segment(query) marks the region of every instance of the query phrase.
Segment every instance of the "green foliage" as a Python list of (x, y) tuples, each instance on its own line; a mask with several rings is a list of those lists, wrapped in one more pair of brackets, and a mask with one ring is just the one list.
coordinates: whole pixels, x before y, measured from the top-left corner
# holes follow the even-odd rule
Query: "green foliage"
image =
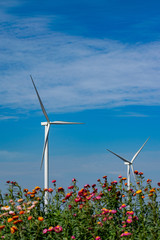
[[(53, 188), (43, 190), (37, 186), (31, 192), (27, 189), (22, 190), (20, 186), (15, 182), (8, 181), (8, 192), (3, 196), (0, 191), (0, 238), (11, 239), (31, 240), (46, 239), (69, 240), (73, 239), (80, 240), (117, 240), (122, 239), (145, 240), (156, 240), (160, 239), (160, 223), (159, 188), (152, 187), (150, 179), (145, 180), (141, 172), (136, 171), (136, 176), (137, 182), (136, 186), (131, 186), (132, 189), (127, 190), (126, 178), (119, 177), (119, 182), (115, 181), (109, 183), (105, 175), (102, 180), (98, 179), (98, 187), (95, 183), (90, 187), (87, 183), (80, 191), (74, 178), (70, 187), (68, 187), (67, 192), (61, 187), (57, 189), (56, 181), (53, 181)], [(44, 205), (44, 197), (48, 195), (48, 204)]]

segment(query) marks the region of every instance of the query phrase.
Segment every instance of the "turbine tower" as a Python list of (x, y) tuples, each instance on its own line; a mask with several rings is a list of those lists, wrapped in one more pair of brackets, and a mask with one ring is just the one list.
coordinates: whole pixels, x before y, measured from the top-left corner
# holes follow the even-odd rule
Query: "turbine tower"
[[(47, 114), (42, 102), (37, 89), (33, 80), (32, 76), (30, 75), (32, 82), (38, 98), (42, 111), (47, 121), (48, 122), (41, 122), (41, 125), (45, 126), (45, 138), (43, 150), (42, 156), (40, 169), (41, 169), (43, 164), (43, 159), (44, 161), (44, 188), (48, 189), (49, 187), (49, 161), (48, 144), (48, 139), (50, 127), (50, 125), (61, 125), (78, 124), (84, 124), (82, 123), (74, 122), (56, 121), (51, 122)], [(45, 195), (45, 205), (49, 204), (48, 203), (48, 193), (46, 190)]]
[(145, 144), (146, 144), (149, 139), (149, 137), (142, 146), (136, 153), (131, 160), (132, 161), (129, 161), (126, 159), (122, 157), (108, 149), (106, 150), (110, 152), (122, 160), (123, 160), (125, 165), (127, 165), (127, 182), (128, 190), (130, 190), (130, 168), (132, 169), (133, 175), (135, 180), (136, 180), (133, 167), (133, 163), (135, 159), (143, 148)]

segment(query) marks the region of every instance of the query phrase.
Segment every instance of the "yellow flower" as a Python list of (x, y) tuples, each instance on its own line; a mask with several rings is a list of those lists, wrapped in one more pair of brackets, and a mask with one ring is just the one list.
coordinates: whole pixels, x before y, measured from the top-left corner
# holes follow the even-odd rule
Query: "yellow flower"
[(142, 190), (138, 190), (137, 192), (136, 190), (136, 194), (138, 194), (142, 193)]

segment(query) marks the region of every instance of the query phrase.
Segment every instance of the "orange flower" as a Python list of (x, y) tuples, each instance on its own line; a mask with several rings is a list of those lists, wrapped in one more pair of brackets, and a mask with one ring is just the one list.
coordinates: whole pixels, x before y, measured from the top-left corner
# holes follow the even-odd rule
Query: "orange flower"
[(153, 193), (151, 193), (148, 195), (149, 197), (153, 196)]
[(147, 183), (151, 182), (152, 180), (151, 179), (147, 179)]
[(25, 211), (20, 211), (19, 214), (21, 215), (25, 213)]
[(54, 191), (52, 190), (54, 189), (50, 188), (49, 187), (48, 192), (52, 193)]
[(30, 197), (32, 197), (32, 198), (36, 196), (33, 194), (31, 194)]
[(122, 180), (127, 180), (127, 178), (125, 177), (123, 177)]
[(19, 216), (13, 216), (12, 218), (15, 220), (19, 218)]
[(150, 191), (150, 193), (156, 192), (154, 191), (156, 190), (152, 188)]
[(37, 187), (36, 185), (35, 190), (40, 190), (41, 189), (38, 185)]
[(32, 194), (36, 194), (37, 192), (34, 188), (32, 191)]
[(12, 226), (10, 229), (10, 230), (12, 234), (15, 233), (16, 230), (17, 232), (18, 228), (16, 226)]
[(8, 218), (7, 222), (8, 220), (8, 224), (9, 222), (13, 221), (13, 218)]
[(40, 221), (43, 221), (45, 219), (42, 217), (38, 217), (39, 222)]
[(6, 225), (1, 225), (0, 228), (0, 230), (6, 227), (4, 226)]
[(27, 192), (28, 192), (28, 189), (25, 189), (22, 191)]
[(125, 183), (125, 186), (127, 186), (127, 183)]
[(29, 190), (27, 193), (28, 195), (31, 194), (32, 194)]
[(28, 220), (30, 220), (34, 217), (30, 216), (29, 215)]
[(17, 224), (18, 223), (23, 222), (23, 220), (17, 220), (13, 222), (13, 224)]
[(142, 196), (142, 199), (146, 198), (144, 197), (146, 196)]
[(124, 193), (122, 196), (123, 197), (125, 197)]
[(21, 198), (22, 199), (18, 199), (17, 202), (23, 202), (25, 200)]

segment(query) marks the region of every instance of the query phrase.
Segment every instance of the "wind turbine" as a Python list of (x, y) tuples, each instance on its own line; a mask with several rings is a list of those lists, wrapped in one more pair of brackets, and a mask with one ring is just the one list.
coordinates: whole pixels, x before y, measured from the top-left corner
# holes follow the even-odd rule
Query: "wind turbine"
[[(48, 122), (41, 122), (41, 125), (45, 126), (45, 138), (43, 150), (42, 156), (40, 170), (42, 167), (43, 163), (43, 159), (45, 159), (44, 162), (44, 188), (47, 189), (49, 188), (49, 162), (48, 145), (48, 139), (50, 127), (50, 125), (61, 125), (78, 124), (84, 124), (82, 123), (74, 122), (56, 121), (50, 122), (52, 121), (50, 121), (45, 109), (40, 97), (37, 89), (33, 80), (32, 76), (30, 75), (32, 82), (38, 98), (42, 111), (47, 121)], [(47, 205), (48, 201), (48, 193), (46, 190), (45, 195), (45, 205)]]
[(136, 153), (131, 160), (132, 161), (129, 161), (126, 159), (122, 157), (108, 149), (107, 150), (122, 160), (123, 160), (125, 165), (127, 165), (127, 182), (128, 190), (130, 190), (130, 168), (132, 169), (133, 175), (135, 180), (136, 182), (136, 180), (133, 168), (133, 163), (136, 158), (140, 152), (143, 148), (145, 144), (146, 144), (149, 139), (149, 137), (142, 146)]

